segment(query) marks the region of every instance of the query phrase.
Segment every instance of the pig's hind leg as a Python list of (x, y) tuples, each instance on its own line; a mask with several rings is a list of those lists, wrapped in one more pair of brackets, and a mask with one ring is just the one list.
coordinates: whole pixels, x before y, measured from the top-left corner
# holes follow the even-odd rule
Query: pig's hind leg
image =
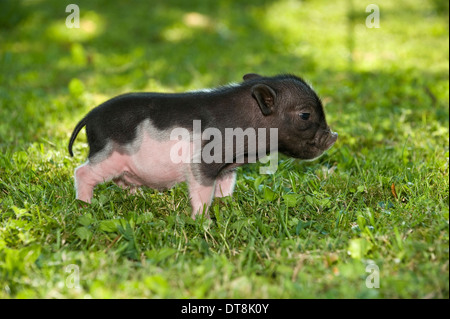
[(85, 202), (90, 203), (93, 196), (93, 191), (96, 185), (105, 182), (109, 181), (122, 175), (123, 173), (122, 169), (119, 167), (112, 156), (102, 162), (94, 164), (88, 161), (84, 164), (80, 166), (75, 169), (75, 178), (76, 198)]
[(93, 190), (96, 185), (100, 182), (97, 177), (93, 172), (92, 168), (88, 160), (87, 162), (79, 166), (75, 170), (74, 175), (76, 194), (76, 198), (85, 202), (90, 203), (93, 196)]

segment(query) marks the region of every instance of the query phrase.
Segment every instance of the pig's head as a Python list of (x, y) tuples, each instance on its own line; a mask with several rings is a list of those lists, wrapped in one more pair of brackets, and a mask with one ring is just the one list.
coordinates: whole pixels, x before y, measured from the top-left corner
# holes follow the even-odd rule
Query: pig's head
[(248, 81), (253, 84), (251, 88), (253, 97), (257, 102), (262, 113), (264, 122), (270, 127), (278, 127), (278, 151), (292, 157), (307, 160), (311, 160), (318, 157), (325, 151), (329, 149), (337, 140), (338, 133), (332, 132), (326, 121), (325, 115), (321, 101), (317, 95), (313, 90), (306, 82), (299, 78), (291, 75), (284, 75), (271, 78), (261, 77), (255, 74), (244, 75), (244, 80)]

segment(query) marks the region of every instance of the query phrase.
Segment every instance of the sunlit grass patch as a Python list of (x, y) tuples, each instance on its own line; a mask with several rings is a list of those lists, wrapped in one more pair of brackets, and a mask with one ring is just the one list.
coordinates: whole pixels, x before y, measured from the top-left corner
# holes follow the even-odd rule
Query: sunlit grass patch
[[(218, 1), (136, 2), (80, 1), (81, 29), (65, 29), (66, 4), (56, 1), (5, 1), (17, 14), (5, 15), (0, 9), (0, 118), (0, 297), (5, 298), (358, 298), (448, 298), (448, 169), (449, 144), (448, 17), (437, 1), (380, 2), (380, 29), (365, 28), (365, 4), (354, 1)], [(336, 145), (315, 162), (300, 162), (281, 155), (275, 175), (259, 175), (260, 163), (239, 168), (234, 197), (214, 200), (211, 209), (212, 220), (191, 220), (187, 186), (183, 184), (165, 192), (147, 189), (133, 195), (110, 182), (97, 187), (92, 205), (83, 206), (74, 199), (73, 170), (87, 158), (86, 135), (79, 134), (72, 159), (67, 152), (68, 139), (76, 123), (92, 108), (115, 95), (131, 91), (178, 92), (239, 82), (249, 71), (264, 74), (295, 73), (310, 82), (324, 101), (329, 125), (340, 134)], [(368, 266), (374, 264), (380, 268), (380, 288), (367, 288)]]

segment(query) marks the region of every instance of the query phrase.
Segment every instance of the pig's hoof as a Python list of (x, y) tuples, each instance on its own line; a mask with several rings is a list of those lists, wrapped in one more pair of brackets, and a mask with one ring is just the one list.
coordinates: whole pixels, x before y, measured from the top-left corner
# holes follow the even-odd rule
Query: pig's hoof
[(76, 203), (79, 208), (85, 208), (89, 207), (89, 203), (86, 202), (79, 199), (76, 199)]
[(214, 223), (214, 221), (208, 216), (197, 216), (198, 217), (194, 218), (195, 220), (195, 224), (197, 224), (202, 227), (202, 228), (206, 230), (210, 228)]
[(192, 214), (191, 217), (193, 220), (211, 220), (211, 218), (208, 213), (205, 214), (199, 213), (195, 214)]
[(142, 196), (144, 193), (143, 189), (141, 187), (137, 186), (132, 186), (128, 188), (128, 191), (130, 195), (137, 195)]

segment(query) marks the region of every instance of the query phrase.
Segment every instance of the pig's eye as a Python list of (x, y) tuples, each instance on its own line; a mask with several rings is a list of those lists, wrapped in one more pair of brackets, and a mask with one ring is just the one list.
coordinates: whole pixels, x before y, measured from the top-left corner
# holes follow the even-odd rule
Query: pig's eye
[(310, 117), (310, 113), (301, 113), (299, 114), (302, 120), (308, 120)]

